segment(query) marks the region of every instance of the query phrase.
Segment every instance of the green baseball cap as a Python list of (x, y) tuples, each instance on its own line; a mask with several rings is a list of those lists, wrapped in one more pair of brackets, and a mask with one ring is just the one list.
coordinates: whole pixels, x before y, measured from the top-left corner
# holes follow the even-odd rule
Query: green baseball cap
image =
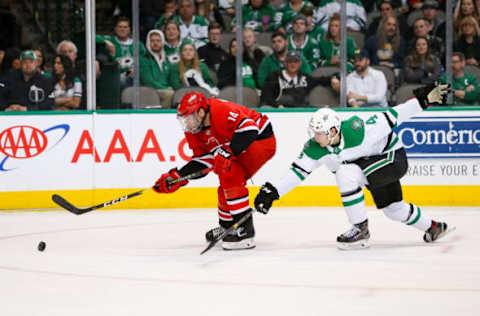
[(23, 59), (29, 58), (33, 60), (36, 60), (37, 58), (35, 52), (32, 50), (26, 50), (21, 53), (20, 60), (25, 60)]

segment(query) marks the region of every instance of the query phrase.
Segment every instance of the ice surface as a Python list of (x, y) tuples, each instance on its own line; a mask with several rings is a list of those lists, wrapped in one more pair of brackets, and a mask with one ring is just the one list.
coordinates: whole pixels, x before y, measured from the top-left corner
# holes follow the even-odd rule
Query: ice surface
[[(76, 216), (65, 211), (35, 212), (0, 212), (0, 316), (35, 315), (47, 316), (200, 315), (242, 315), (246, 316), (309, 315), (383, 315), (453, 315), (457, 316), (480, 315), (480, 208), (425, 207), (421, 210), (458, 229), (435, 244), (425, 244), (422, 239), (423, 233), (413, 228), (389, 220), (380, 212), (370, 207), (371, 249), (344, 252), (336, 249), (335, 237), (350, 227), (342, 208), (275, 208), (267, 215), (255, 214), (257, 248), (252, 250), (228, 252), (217, 246), (204, 255), (198, 255), (206, 246), (203, 234), (217, 223), (215, 209), (180, 210), (98, 211)], [(36, 245), (43, 240), (47, 245), (45, 252), (39, 252)]]

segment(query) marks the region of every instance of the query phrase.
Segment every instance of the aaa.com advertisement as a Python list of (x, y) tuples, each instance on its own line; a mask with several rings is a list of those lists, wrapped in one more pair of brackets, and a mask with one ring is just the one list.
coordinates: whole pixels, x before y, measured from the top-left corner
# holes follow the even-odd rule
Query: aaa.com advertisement
[[(174, 167), (181, 167), (190, 159), (191, 153), (173, 113), (128, 113), (124, 114), (30, 115), (10, 115), (0, 116), (0, 191), (68, 190), (148, 187), (153, 184), (160, 174)], [(480, 116), (478, 111), (428, 111), (401, 125), (396, 131), (408, 152), (410, 168), (402, 183), (409, 185), (480, 185)], [(307, 138), (307, 122), (312, 112), (266, 112), (273, 124), (278, 146), (276, 156), (250, 181), (249, 185), (260, 186), (264, 181), (276, 179), (284, 174), (301, 150)], [(305, 181), (303, 185), (335, 185), (335, 179), (325, 168), (319, 168)], [(192, 187), (212, 187), (217, 185), (217, 179), (213, 174), (191, 183)], [(342, 117), (357, 115), (367, 119), (376, 112), (350, 112), (340, 112)]]

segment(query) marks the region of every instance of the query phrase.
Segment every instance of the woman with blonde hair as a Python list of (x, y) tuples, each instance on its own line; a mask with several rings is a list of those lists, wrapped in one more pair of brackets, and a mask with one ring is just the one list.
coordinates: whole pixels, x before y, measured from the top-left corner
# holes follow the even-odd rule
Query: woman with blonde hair
[(460, 36), (459, 31), (460, 33), (460, 25), (462, 21), (465, 17), (472, 17), (478, 22), (480, 22), (480, 11), (476, 0), (462, 0), (458, 1), (453, 15), (454, 27), (455, 36), (458, 38)]
[(462, 52), (465, 56), (467, 64), (472, 65), (478, 66), (480, 62), (480, 29), (478, 21), (472, 16), (467, 16), (462, 19), (459, 25), (459, 29), (458, 38), (454, 43), (454, 51)]
[(412, 53), (405, 58), (404, 65), (404, 78), (406, 83), (425, 84), (431, 84), (438, 80), (442, 71), (442, 66), (440, 60), (437, 56), (431, 54), (430, 51), (427, 38), (421, 36), (416, 38), (415, 43), (415, 48)]
[(208, 66), (202, 62), (200, 62), (197, 51), (194, 45), (191, 41), (185, 41), (180, 48), (180, 60), (175, 64), (170, 67), (168, 82), (171, 87), (176, 90), (182, 87), (197, 86), (204, 88), (211, 94), (216, 95), (218, 94), (218, 90), (214, 85), (209, 73)]

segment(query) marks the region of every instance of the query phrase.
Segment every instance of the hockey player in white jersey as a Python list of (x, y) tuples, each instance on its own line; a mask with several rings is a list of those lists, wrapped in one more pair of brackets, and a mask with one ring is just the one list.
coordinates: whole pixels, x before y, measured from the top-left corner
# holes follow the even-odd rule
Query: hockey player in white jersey
[(345, 249), (369, 248), (369, 232), (367, 215), (362, 187), (366, 187), (371, 193), (377, 208), (382, 210), (388, 218), (414, 227), (424, 232), (424, 242), (432, 242), (441, 237), (447, 232), (447, 224), (433, 220), (417, 206), (403, 200), (400, 179), (406, 173), (408, 165), (405, 151), (400, 140), (393, 130), (397, 126), (430, 105), (442, 103), (449, 89), (448, 85), (430, 85), (414, 90), (415, 98), (389, 109), (385, 112), (374, 114), (364, 121), (356, 115), (342, 122), (336, 112), (327, 108), (320, 109), (314, 113), (309, 122), (308, 130), (311, 138), (306, 142), (300, 155), (292, 164), (286, 175), (277, 182), (265, 182), (255, 200), (256, 211), (267, 214), (274, 200), (278, 199), (303, 181), (317, 167), (325, 165), (335, 176), (345, 211), (352, 228), (337, 237), (338, 248)]

